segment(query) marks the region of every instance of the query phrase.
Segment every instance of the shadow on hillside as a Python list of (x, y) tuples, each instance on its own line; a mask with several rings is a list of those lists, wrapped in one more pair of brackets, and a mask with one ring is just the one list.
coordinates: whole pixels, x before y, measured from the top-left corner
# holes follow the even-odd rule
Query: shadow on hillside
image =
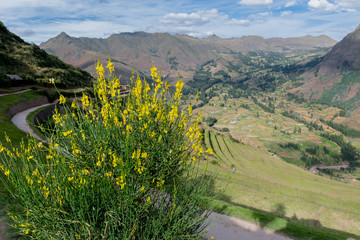
[[(333, 229), (322, 226), (321, 222), (316, 219), (306, 219), (298, 218), (295, 214), (291, 217), (286, 217), (286, 206), (282, 203), (277, 203), (272, 211), (265, 211), (251, 207), (229, 201), (227, 202), (233, 205), (252, 210), (253, 217), (258, 224), (262, 228), (266, 228), (280, 218), (288, 221), (286, 226), (276, 232), (292, 237), (296, 237), (301, 236), (301, 239), (322, 240), (328, 240), (347, 239), (351, 238), (356, 239), (360, 239), (357, 235), (346, 232)], [(308, 229), (311, 227), (312, 231)]]

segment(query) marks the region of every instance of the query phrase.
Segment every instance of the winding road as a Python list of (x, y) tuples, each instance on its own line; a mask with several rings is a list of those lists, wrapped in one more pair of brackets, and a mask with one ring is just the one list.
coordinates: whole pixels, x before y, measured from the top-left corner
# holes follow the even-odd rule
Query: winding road
[(45, 141), (41, 138), (36, 134), (33, 131), (28, 124), (26, 120), (27, 116), (32, 112), (35, 111), (40, 108), (47, 106), (54, 105), (51, 103), (49, 104), (45, 104), (35, 107), (28, 109), (22, 112), (18, 113), (13, 116), (11, 120), (13, 124), (21, 130), (27, 133), (28, 133), (40, 141)]

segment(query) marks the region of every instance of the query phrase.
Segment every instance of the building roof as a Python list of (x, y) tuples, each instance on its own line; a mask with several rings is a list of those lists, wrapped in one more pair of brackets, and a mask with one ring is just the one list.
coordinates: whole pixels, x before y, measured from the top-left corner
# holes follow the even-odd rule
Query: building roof
[(8, 74), (6, 74), (6, 76), (13, 80), (23, 80), (20, 76), (16, 75)]

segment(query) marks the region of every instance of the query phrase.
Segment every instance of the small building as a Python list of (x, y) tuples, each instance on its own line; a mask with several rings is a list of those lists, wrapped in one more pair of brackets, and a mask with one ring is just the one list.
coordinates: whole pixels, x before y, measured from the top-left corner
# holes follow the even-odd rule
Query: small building
[(23, 79), (19, 76), (18, 75), (6, 74), (6, 76), (12, 80), (18, 81), (22, 81)]

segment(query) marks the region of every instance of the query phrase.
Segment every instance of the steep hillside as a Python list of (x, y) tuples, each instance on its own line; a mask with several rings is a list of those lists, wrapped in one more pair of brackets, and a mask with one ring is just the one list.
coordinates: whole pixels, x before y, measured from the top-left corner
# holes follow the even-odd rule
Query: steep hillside
[(292, 92), (297, 93), (305, 97), (317, 100), (323, 103), (331, 104), (349, 110), (356, 110), (360, 104), (360, 25), (356, 30), (348, 34), (345, 38), (335, 45), (329, 53), (325, 56), (321, 62), (310, 71), (302, 75), (305, 84), (300, 87), (292, 90)]
[(6, 27), (0, 21), (0, 79), (6, 82), (6, 78), (5, 74), (14, 74), (18, 75), (24, 79), (34, 81), (41, 83), (45, 82), (47, 83), (49, 78), (55, 78), (58, 85), (68, 87), (87, 86), (91, 84), (92, 77), (86, 72), (63, 62), (56, 57), (48, 54), (43, 50), (34, 44), (28, 44), (16, 35), (8, 31)]
[(271, 39), (265, 39), (257, 36), (228, 39), (222, 39), (214, 35), (204, 39), (200, 39), (180, 34), (171, 35), (167, 33), (154, 33), (136, 32), (134, 33), (127, 33), (115, 34), (106, 39), (82, 38), (75, 38), (63, 33), (41, 44), (41, 48), (65, 61), (88, 71), (94, 74), (93, 65), (97, 58), (104, 59), (110, 56), (114, 61), (119, 74), (126, 75), (133, 67), (137, 70), (144, 71), (145, 75), (153, 62), (161, 68), (164, 74), (168, 79), (173, 80), (177, 79), (179, 75), (186, 81), (192, 79), (195, 71), (199, 65), (203, 65), (210, 61), (216, 61), (219, 59), (226, 59), (225, 63), (216, 69), (226, 70), (230, 62), (235, 61), (238, 57), (235, 53), (254, 51), (263, 51), (287, 53), (303, 51), (311, 51), (332, 46), (337, 42), (325, 36), (315, 37), (308, 36), (300, 38), (284, 39), (277, 38)]
[(360, 24), (354, 31), (350, 33), (341, 41), (334, 46), (330, 52), (324, 59), (322, 63), (319, 66), (318, 75), (332, 74), (341, 71), (360, 71)]

